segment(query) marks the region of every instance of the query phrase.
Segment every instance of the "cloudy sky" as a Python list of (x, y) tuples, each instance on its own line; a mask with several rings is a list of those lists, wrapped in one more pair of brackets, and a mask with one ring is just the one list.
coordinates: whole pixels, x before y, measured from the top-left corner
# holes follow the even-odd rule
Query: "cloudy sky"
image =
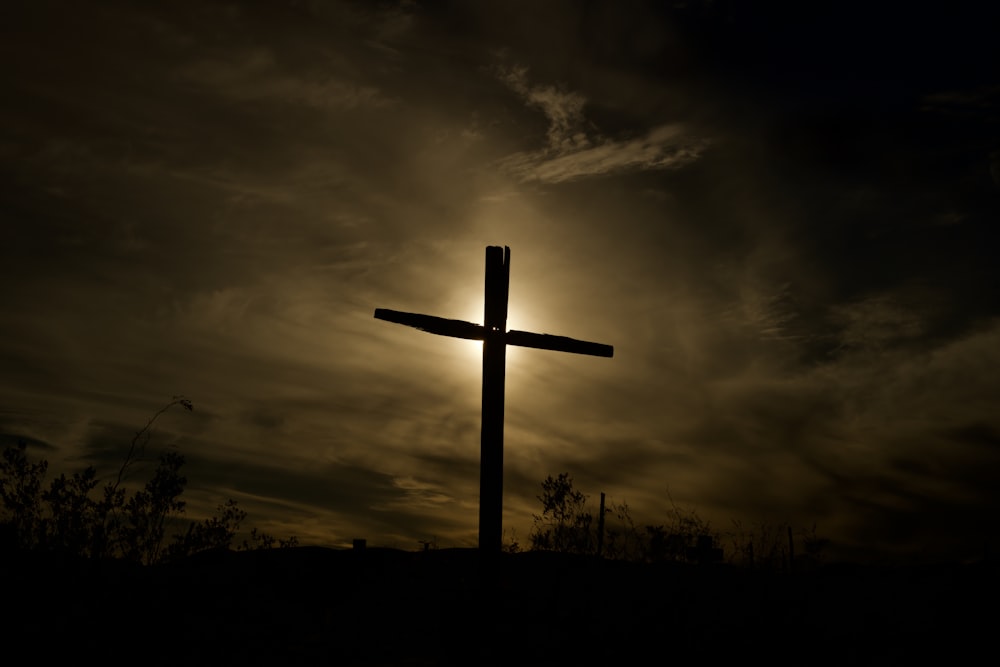
[(175, 446), (187, 457), (189, 516), (202, 516), (230, 496), (249, 511), (248, 523), (311, 544), (348, 545), (353, 537), (398, 547), (476, 545), (478, 512), (481, 344), (432, 335), (372, 318), (377, 306), (481, 323), (484, 246), (511, 247), (510, 328), (563, 335), (615, 345), (613, 360), (520, 348), (508, 350), (505, 449), (505, 526), (526, 543), (544, 476), (567, 472), (595, 506), (600, 493), (629, 504), (637, 522), (663, 523), (672, 499), (727, 532), (735, 520), (813, 526), (845, 553), (981, 555), (984, 541), (1000, 537), (1000, 266), (1000, 82), (996, 16), (955, 6), (872, 12), (864, 4), (814, 3), (791, 13), (765, 3), (709, 2), (43, 2), (5, 2), (0, 23), (0, 367), (0, 439), (26, 442), (57, 471), (93, 464), (112, 474), (136, 431), (175, 394), (191, 399), (194, 412), (172, 409), (156, 420), (147, 455)]

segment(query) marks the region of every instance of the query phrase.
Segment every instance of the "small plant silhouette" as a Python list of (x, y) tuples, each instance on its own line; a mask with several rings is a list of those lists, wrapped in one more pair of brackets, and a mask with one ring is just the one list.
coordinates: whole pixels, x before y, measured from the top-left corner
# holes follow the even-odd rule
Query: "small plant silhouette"
[(586, 507), (586, 496), (581, 492), (574, 489), (572, 479), (568, 473), (560, 473), (555, 479), (550, 474), (542, 483), (542, 495), (536, 497), (541, 501), (543, 508), (542, 514), (534, 516), (534, 528), (530, 536), (530, 541), (533, 549), (569, 553), (589, 554), (596, 551), (596, 540), (592, 530), (593, 516)]

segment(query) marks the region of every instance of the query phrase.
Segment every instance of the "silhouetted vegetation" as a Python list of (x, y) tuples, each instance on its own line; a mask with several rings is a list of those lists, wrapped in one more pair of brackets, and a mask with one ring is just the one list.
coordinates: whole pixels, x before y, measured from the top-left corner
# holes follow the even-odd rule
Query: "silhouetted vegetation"
[(535, 524), (529, 540), (533, 549), (554, 551), (564, 553), (591, 554), (596, 552), (596, 536), (593, 530), (593, 515), (586, 507), (586, 498), (583, 493), (574, 489), (568, 473), (561, 473), (555, 479), (550, 475), (542, 483), (543, 494), (538, 496), (543, 508), (542, 514), (534, 516)]
[[(600, 544), (600, 555), (607, 559), (646, 563), (672, 562), (679, 563), (706, 563), (723, 561), (752, 569), (789, 570), (797, 562), (803, 566), (814, 566), (819, 563), (828, 541), (817, 536), (815, 527), (794, 531), (789, 524), (761, 522), (747, 527), (734, 520), (732, 532), (722, 533), (715, 529), (694, 510), (680, 507), (667, 491), (668, 505), (664, 522), (637, 524), (626, 502), (613, 502), (604, 506), (605, 522), (599, 521), (599, 509), (596, 513), (587, 506), (587, 497), (573, 486), (573, 481), (568, 473), (560, 473), (556, 477), (548, 476), (541, 482), (542, 492), (537, 498), (542, 503), (542, 513), (534, 516), (534, 526), (529, 539), (532, 550), (582, 555), (597, 555)], [(796, 540), (802, 546), (800, 554), (793, 552)], [(731, 547), (725, 551), (722, 546), (725, 538)]]
[[(151, 476), (140, 488), (130, 488), (125, 484), (135, 463), (140, 460), (149, 441), (151, 429), (157, 418), (175, 405), (192, 412), (193, 404), (185, 397), (174, 397), (135, 434), (114, 479), (102, 484), (93, 465), (68, 476), (64, 472), (44, 486), (48, 465), (46, 460), (32, 461), (23, 442), (5, 449), (0, 457), (0, 520), (8, 546), (21, 550), (39, 550), (95, 559), (115, 558), (145, 564), (179, 558), (210, 549), (229, 549), (246, 514), (231, 498), (218, 507), (218, 514), (200, 522), (191, 522), (185, 532), (177, 535), (165, 546), (168, 519), (178, 517), (184, 512), (186, 503), (181, 498), (188, 480), (180, 473), (186, 459), (177, 451), (166, 451), (161, 454)], [(279, 540), (254, 528), (240, 549), (259, 549), (297, 545), (297, 539)]]
[[(513, 533), (505, 536), (505, 552), (483, 579), (482, 557), (474, 549), (440, 549), (430, 540), (413, 552), (371, 547), (350, 550), (313, 547), (270, 549), (294, 545), (253, 530), (237, 549), (232, 548), (246, 513), (230, 499), (212, 517), (191, 523), (175, 536), (165, 530), (184, 509), (183, 457), (172, 449), (161, 455), (145, 483), (125, 482), (140, 466), (123, 466), (124, 473), (102, 482), (93, 467), (45, 481), (47, 462), (32, 460), (23, 444), (4, 450), (0, 462), (1, 519), (25, 550), (0, 551), (0, 561), (10, 573), (0, 624), (22, 646), (45, 646), (47, 657), (65, 661), (106, 653), (111, 640), (118, 655), (137, 655), (151, 665), (256, 664), (433, 665), (502, 664), (630, 664), (657, 660), (712, 662), (742, 661), (776, 642), (792, 661), (799, 655), (816, 664), (898, 664), (925, 661), (929, 653), (973, 658), (988, 647), (992, 617), (977, 610), (996, 593), (995, 567), (898, 569), (845, 566), (794, 569), (794, 576), (767, 576), (823, 546), (814, 529), (793, 534), (800, 553), (793, 553), (787, 525), (735, 525), (731, 533), (719, 534), (694, 511), (680, 507), (667, 495), (667, 513), (657, 523), (637, 523), (625, 502), (606, 505), (602, 559), (597, 557), (600, 517), (567, 473), (545, 478), (539, 496), (541, 509), (524, 552)], [(740, 567), (706, 567), (706, 536), (712, 548), (728, 537), (726, 560)], [(63, 553), (115, 557), (84, 562), (50, 556)], [(141, 457), (147, 436), (141, 431), (129, 456)], [(150, 641), (160, 631), (169, 632), (169, 641)]]

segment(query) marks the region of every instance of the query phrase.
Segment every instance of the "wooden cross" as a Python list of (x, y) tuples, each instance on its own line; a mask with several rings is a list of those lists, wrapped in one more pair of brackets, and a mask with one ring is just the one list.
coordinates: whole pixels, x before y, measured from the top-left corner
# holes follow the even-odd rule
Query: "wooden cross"
[(613, 357), (613, 346), (558, 336), (506, 329), (509, 288), (510, 251), (509, 247), (487, 246), (486, 251), (484, 325), (468, 322), (378, 308), (374, 313), (375, 318), (406, 325), (437, 335), (483, 341), (482, 408), (479, 529), (479, 547), (481, 552), (498, 553), (502, 550), (503, 431), (506, 345), (513, 345), (605, 357)]

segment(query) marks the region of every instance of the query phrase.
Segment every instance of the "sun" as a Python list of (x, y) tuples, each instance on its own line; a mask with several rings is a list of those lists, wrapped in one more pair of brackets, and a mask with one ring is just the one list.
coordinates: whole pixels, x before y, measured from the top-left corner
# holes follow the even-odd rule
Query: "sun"
[[(438, 315), (451, 319), (455, 319), (482, 325), (484, 321), (484, 286), (479, 267), (480, 274), (469, 280), (452, 286), (446, 299), (438, 309)], [(538, 310), (534, 292), (522, 285), (508, 300), (506, 330), (534, 331), (533, 324), (539, 323)], [(482, 341), (459, 339), (454, 339), (461, 350), (460, 357), (463, 363), (471, 364), (478, 372), (482, 361)], [(508, 346), (506, 353), (508, 367), (518, 363), (521, 351), (514, 346)]]
[[(482, 296), (472, 297), (465, 301), (466, 305), (453, 315), (454, 319), (458, 319), (482, 325), (484, 318), (484, 302)], [(463, 351), (463, 356), (470, 361), (481, 362), (482, 358), (482, 341), (474, 340), (456, 339)], [(512, 307), (508, 304), (507, 330), (518, 329), (524, 329), (524, 314), (520, 308)], [(516, 347), (509, 346), (506, 353), (508, 364), (517, 359)]]

